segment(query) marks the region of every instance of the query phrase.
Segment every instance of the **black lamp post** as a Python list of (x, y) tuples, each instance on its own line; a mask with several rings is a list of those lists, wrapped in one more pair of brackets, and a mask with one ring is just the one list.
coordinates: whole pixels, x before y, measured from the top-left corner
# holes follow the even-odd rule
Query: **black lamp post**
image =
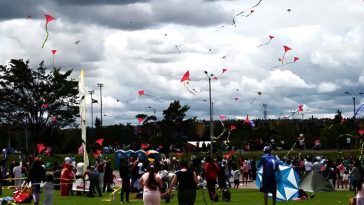
[(210, 121), (210, 155), (212, 159), (213, 151), (213, 138), (214, 134), (213, 123), (213, 118), (212, 105), (211, 88), (211, 80), (214, 75), (212, 74), (208, 74), (208, 72), (206, 71), (204, 71), (208, 79), (209, 85), (209, 105)]
[[(350, 92), (346, 91), (345, 94), (350, 95), (352, 97), (353, 103), (353, 119), (355, 119), (356, 105), (356, 96), (351, 94)], [(359, 92), (358, 95), (362, 95), (363, 93), (364, 92)]]

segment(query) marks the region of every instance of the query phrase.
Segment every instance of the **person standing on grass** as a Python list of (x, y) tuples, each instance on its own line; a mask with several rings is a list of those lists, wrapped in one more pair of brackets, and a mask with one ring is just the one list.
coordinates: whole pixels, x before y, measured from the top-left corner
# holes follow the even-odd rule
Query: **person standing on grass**
[(218, 165), (214, 162), (210, 156), (207, 156), (205, 159), (204, 171), (205, 177), (207, 184), (209, 195), (210, 200), (216, 200), (217, 196), (215, 185), (220, 172), (221, 171)]
[(238, 189), (239, 187), (240, 182), (240, 178), (241, 174), (240, 169), (237, 169), (235, 165), (235, 168), (232, 174), (233, 175), (234, 183), (234, 188)]
[(107, 161), (105, 167), (104, 171), (103, 192), (108, 191), (106, 192), (111, 192), (114, 190), (111, 187), (111, 186), (113, 183), (113, 178), (114, 178), (113, 174), (113, 170), (111, 166), (111, 162), (109, 161)]
[(358, 191), (361, 191), (362, 187), (364, 173), (363, 169), (361, 165), (361, 161), (357, 159), (354, 164), (354, 166), (350, 173), (351, 182), (354, 190), (354, 192), (356, 195)]
[(189, 168), (188, 162), (186, 160), (182, 160), (180, 163), (180, 170), (176, 172), (174, 177), (173, 178), (170, 186), (168, 190), (169, 196), (174, 186), (178, 183), (178, 204), (181, 205), (194, 205), (194, 204), (196, 197), (196, 186), (198, 182), (198, 180), (197, 176), (195, 172)]
[(83, 175), (85, 182), (88, 179), (90, 183), (89, 187), (89, 191), (87, 195), (89, 197), (94, 197), (94, 195), (93, 193), (95, 190), (96, 189), (99, 195), (99, 197), (102, 197), (101, 188), (100, 189), (99, 178), (99, 174), (97, 170), (93, 167), (89, 166), (87, 166), (87, 170), (84, 174), (84, 177)]
[(125, 196), (126, 202), (129, 202), (129, 196), (131, 185), (130, 187), (131, 172), (126, 158), (122, 158), (120, 159), (119, 168), (119, 173), (120, 177), (122, 180), (122, 187), (120, 197), (121, 203), (123, 203), (124, 194), (125, 192)]
[(249, 172), (249, 168), (247, 160), (244, 160), (243, 164), (241, 168), (242, 172), (242, 174), (243, 178), (242, 176), (243, 185), (245, 184), (246, 187), (248, 183)]
[(141, 188), (143, 188), (143, 199), (144, 205), (160, 205), (160, 189), (163, 188), (163, 183), (162, 179), (160, 175), (156, 173), (156, 169), (154, 164), (150, 164), (148, 168), (148, 171), (144, 173), (140, 179), (139, 183)]
[(44, 194), (44, 205), (52, 205), (53, 203), (53, 197), (54, 181), (54, 176), (51, 174), (47, 174), (46, 177), (45, 182), (43, 186)]
[(31, 183), (33, 196), (34, 204), (35, 205), (39, 205), (40, 193), (40, 185), (41, 181), (44, 181), (46, 176), (46, 171), (43, 167), (39, 158), (35, 158), (32, 165), (29, 170), (28, 179)]
[(278, 161), (275, 156), (274, 157), (271, 153), (271, 149), (269, 146), (265, 146), (263, 150), (264, 153), (260, 160), (258, 164), (258, 170), (261, 166), (263, 168), (262, 179), (261, 188), (260, 186), (260, 191), (264, 193), (264, 204), (267, 205), (268, 203), (268, 193), (272, 193), (273, 205), (277, 204), (276, 203), (276, 197), (277, 187), (276, 172), (279, 171)]

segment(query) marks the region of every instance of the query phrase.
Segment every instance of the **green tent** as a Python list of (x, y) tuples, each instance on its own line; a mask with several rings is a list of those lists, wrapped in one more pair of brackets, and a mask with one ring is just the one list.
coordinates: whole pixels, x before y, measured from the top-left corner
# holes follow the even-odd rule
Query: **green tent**
[(307, 192), (314, 192), (312, 193), (321, 192), (330, 192), (334, 191), (334, 189), (330, 182), (319, 173), (320, 172), (314, 171), (310, 171), (307, 176), (304, 177), (300, 184), (300, 189), (302, 189)]

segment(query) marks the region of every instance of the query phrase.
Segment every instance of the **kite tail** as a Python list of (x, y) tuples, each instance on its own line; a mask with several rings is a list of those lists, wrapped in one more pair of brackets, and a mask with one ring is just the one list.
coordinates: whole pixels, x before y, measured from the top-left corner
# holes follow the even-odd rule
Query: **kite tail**
[(363, 153), (364, 143), (363, 141), (361, 147), (360, 151), (360, 155), (359, 160), (361, 160), (363, 156)]
[(49, 34), (46, 28), (46, 37), (42, 45), (42, 48), (44, 48), (44, 46), (48, 39)]
[(286, 53), (285, 51), (281, 59), (281, 65), (285, 64), (284, 63), (284, 58)]

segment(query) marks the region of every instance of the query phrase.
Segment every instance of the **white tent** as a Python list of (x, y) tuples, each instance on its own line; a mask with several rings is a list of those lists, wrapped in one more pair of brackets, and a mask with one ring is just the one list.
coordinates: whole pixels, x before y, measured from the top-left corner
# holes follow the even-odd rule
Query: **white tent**
[(204, 142), (207, 147), (210, 143), (210, 141), (187, 141), (187, 143), (192, 145), (195, 146), (202, 147), (202, 145)]

